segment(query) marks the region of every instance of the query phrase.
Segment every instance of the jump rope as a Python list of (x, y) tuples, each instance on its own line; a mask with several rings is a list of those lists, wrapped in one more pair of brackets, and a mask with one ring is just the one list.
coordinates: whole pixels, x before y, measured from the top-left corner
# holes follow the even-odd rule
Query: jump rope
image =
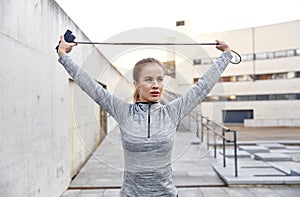
[[(95, 44), (106, 45), (135, 45), (137, 46), (142, 45), (147, 46), (151, 46), (166, 45), (164, 46), (171, 45), (211, 45), (215, 46), (219, 44), (217, 43), (151, 43), (137, 42), (131, 43), (121, 42), (123, 43), (117, 42), (94, 42), (74, 41), (76, 37), (72, 34), (72, 31), (68, 30), (64, 33), (64, 37), (65, 41), (70, 43), (85, 44), (92, 44), (97, 45)], [(192, 143), (188, 143), (190, 144), (185, 148), (183, 152), (181, 152), (178, 156), (174, 158), (171, 162), (174, 162), (187, 152)], [(103, 164), (107, 166), (116, 169), (121, 170), (123, 169), (108, 164), (105, 162), (100, 160), (95, 156), (92, 154), (93, 157), (98, 161)], [(237, 62), (234, 62), (230, 61), (230, 63), (235, 64), (239, 64), (241, 61), (241, 57), (236, 51), (232, 50), (230, 51), (234, 53), (240, 58)], [(203, 154), (200, 154), (200, 159), (202, 159), (212, 150), (210, 149)], [(200, 146), (200, 153), (202, 148), (204, 143), (203, 142)], [(192, 141), (194, 141), (196, 137), (196, 135), (194, 135)], [(55, 48), (57, 52), (58, 50), (59, 45)], [(83, 143), (83, 140), (80, 135), (80, 137)], [(86, 149), (89, 150), (89, 149), (86, 145)], [(207, 135), (204, 137), (208, 137)]]
[[(166, 46), (175, 45), (192, 45), (190, 46), (199, 45), (210, 45), (215, 46), (219, 44), (215, 42), (216, 43), (158, 43), (140, 42), (96, 42), (78, 41), (74, 41), (76, 37), (72, 34), (72, 31), (68, 30), (67, 30), (64, 35), (64, 37), (65, 41), (70, 43), (85, 44), (92, 44), (97, 45), (95, 44), (104, 45), (130, 45), (141, 46), (139, 45), (148, 46), (158, 46), (162, 45)], [(230, 63), (235, 64), (239, 64), (242, 60), (240, 54), (233, 50), (231, 50), (231, 52), (237, 55), (238, 59), (236, 62), (230, 61)], [(57, 52), (58, 50), (58, 45), (56, 48)]]

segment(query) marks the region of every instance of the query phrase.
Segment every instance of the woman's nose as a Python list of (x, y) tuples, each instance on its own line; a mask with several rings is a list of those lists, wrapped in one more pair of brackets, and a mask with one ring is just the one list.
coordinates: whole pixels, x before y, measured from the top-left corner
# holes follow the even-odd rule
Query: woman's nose
[(157, 81), (155, 79), (152, 84), (152, 88), (158, 88), (159, 85)]

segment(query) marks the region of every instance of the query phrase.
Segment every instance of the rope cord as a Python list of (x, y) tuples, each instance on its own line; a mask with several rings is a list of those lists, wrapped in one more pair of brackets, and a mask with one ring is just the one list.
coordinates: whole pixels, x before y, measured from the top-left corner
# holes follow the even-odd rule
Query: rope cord
[[(86, 42), (80, 41), (74, 43), (81, 44), (95, 44), (104, 45), (133, 45), (140, 46), (138, 45), (149, 46), (168, 46), (173, 45), (171, 46), (180, 45), (187, 45), (191, 46), (196, 45), (216, 45), (219, 43), (158, 43), (140, 42)], [(231, 52), (236, 54), (238, 58), (238, 59), (236, 62), (230, 61), (230, 63), (235, 64), (239, 64), (242, 60), (240, 54), (233, 50), (231, 50)]]

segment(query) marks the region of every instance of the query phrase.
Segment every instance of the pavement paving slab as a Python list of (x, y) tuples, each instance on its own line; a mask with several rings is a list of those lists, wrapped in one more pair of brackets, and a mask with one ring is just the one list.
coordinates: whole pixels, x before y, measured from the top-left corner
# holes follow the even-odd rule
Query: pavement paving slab
[(239, 146), (239, 150), (241, 150), (251, 153), (251, 154), (256, 153), (262, 153), (269, 152), (269, 148), (263, 146), (253, 145), (241, 145), (243, 146)]
[(287, 175), (291, 175), (291, 171), (293, 168), (296, 172), (298, 168), (300, 171), (300, 163), (291, 161), (285, 161), (283, 162), (268, 162), (268, 164), (269, 164), (275, 168), (287, 174)]
[(269, 161), (291, 161), (292, 159), (292, 157), (286, 154), (276, 153), (258, 153), (254, 154), (254, 159), (258, 160)]
[(273, 143), (268, 142), (264, 143), (258, 143), (257, 145), (265, 147), (269, 149), (285, 149), (285, 145), (284, 145), (277, 143)]
[(286, 146), (286, 149), (291, 150), (296, 150), (300, 151), (300, 146)]
[[(252, 155), (248, 152), (243, 150), (239, 150), (238, 148), (237, 153), (237, 158), (250, 158), (251, 156)], [(226, 149), (225, 156), (228, 158), (234, 158), (235, 154), (234, 155), (234, 150), (232, 149)], [(219, 153), (222, 157), (223, 155), (223, 150), (219, 150)]]

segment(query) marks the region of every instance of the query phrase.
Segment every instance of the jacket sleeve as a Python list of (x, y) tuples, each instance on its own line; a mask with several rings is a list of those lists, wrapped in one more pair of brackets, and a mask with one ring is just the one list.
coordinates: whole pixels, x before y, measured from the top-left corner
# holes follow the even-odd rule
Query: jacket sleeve
[[(127, 114), (124, 114), (129, 111), (129, 103), (126, 102), (116, 97), (110, 93), (105, 89), (97, 82), (86, 72), (77, 64), (71, 59), (71, 57), (66, 54), (65, 54), (60, 57), (58, 61), (61, 63), (69, 74), (84, 92), (85, 92), (99, 105), (104, 108), (105, 111), (115, 118), (117, 122), (119, 122), (123, 120), (123, 116)], [(125, 109), (128, 108), (127, 110)]]
[(180, 120), (195, 108), (209, 93), (213, 87), (217, 82), (221, 76), (221, 75), (229, 63), (232, 57), (230, 53), (224, 52), (221, 55), (213, 64), (208, 70), (198, 81), (186, 94), (172, 101), (165, 106), (167, 107), (171, 117), (172, 117), (176, 124), (179, 124)]

